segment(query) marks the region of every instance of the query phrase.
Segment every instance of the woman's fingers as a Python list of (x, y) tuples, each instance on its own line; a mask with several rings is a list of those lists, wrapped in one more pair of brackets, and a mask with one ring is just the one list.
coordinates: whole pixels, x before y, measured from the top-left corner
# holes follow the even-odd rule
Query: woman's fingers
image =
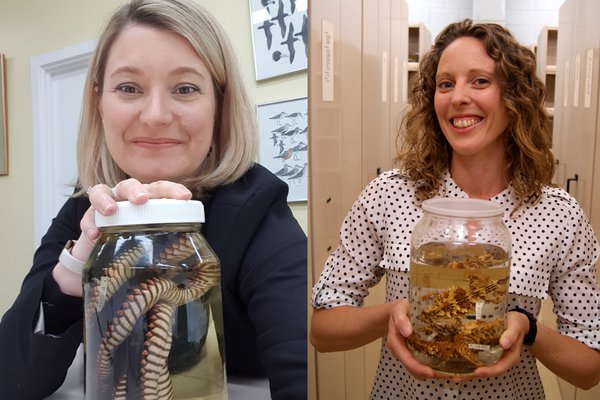
[(409, 372), (418, 379), (437, 378), (449, 379), (455, 382), (461, 382), (479, 378), (487, 378), (500, 375), (519, 363), (521, 348), (524, 332), (528, 323), (525, 317), (518, 313), (509, 313), (507, 317), (507, 328), (500, 338), (500, 343), (504, 350), (502, 357), (498, 362), (492, 365), (477, 368), (472, 374), (458, 375), (442, 374), (419, 362), (408, 349), (406, 340), (413, 332), (408, 313), (409, 305), (407, 299), (397, 301), (390, 314), (387, 339), (386, 343), (388, 347)]
[(101, 214), (107, 216), (114, 214), (117, 210), (117, 201), (127, 200), (134, 204), (142, 204), (146, 202), (151, 198), (167, 198), (184, 200), (188, 200), (192, 198), (192, 192), (184, 186), (180, 184), (168, 181), (159, 181), (148, 184), (143, 184), (136, 179), (130, 178), (120, 182), (112, 188), (104, 184), (98, 184), (88, 188), (87, 193), (89, 199), (92, 207), (86, 212), (80, 223), (83, 238), (87, 241), (88, 247), (92, 247), (99, 235), (99, 231), (96, 226), (95, 221), (94, 211), (98, 211)]
[(492, 377), (500, 375), (504, 373), (514, 366), (518, 364), (520, 359), (520, 352), (521, 346), (516, 345), (506, 350), (505, 350), (500, 360), (496, 363), (488, 366), (477, 368), (474, 373), (477, 377), (486, 378)]
[(406, 344), (406, 338), (412, 334), (412, 326), (408, 314), (408, 301), (405, 299), (398, 301), (392, 310), (388, 324), (388, 332), (386, 342), (387, 345), (394, 355), (405, 367), (412, 375), (418, 379), (424, 379), (437, 377), (435, 371), (431, 368), (419, 362), (411, 353)]
[(188, 200), (192, 198), (192, 192), (184, 186), (178, 183), (167, 181), (159, 181), (148, 184), (143, 184), (135, 179), (131, 178), (120, 182), (112, 188), (107, 185), (99, 184), (89, 188), (87, 194), (94, 209), (104, 215), (112, 215), (117, 209), (116, 202), (126, 200), (134, 204), (143, 204), (151, 198), (167, 198), (184, 200)]
[(408, 337), (412, 332), (412, 325), (408, 314), (409, 304), (407, 299), (403, 299), (398, 301), (392, 310), (390, 317), (391, 322), (393, 323), (395, 327), (404, 337)]
[(529, 321), (523, 314), (515, 312), (509, 312), (507, 315), (507, 328), (501, 336), (499, 341), (504, 350), (502, 357), (498, 362), (492, 365), (479, 368), (474, 373), (480, 377), (491, 377), (500, 375), (519, 363), (522, 344), (524, 335), (528, 328)]
[(474, 376), (482, 378), (488, 378), (501, 375), (520, 362), (520, 355), (524, 333), (528, 328), (528, 319), (522, 314), (510, 311), (507, 315), (507, 328), (500, 337), (499, 341), (504, 350), (503, 355), (497, 363), (491, 365), (478, 368), (474, 372)]
[(192, 192), (183, 185), (176, 183), (168, 181), (157, 181), (143, 186), (150, 197), (151, 198), (166, 198), (182, 200), (188, 200), (192, 198)]
[(516, 346), (520, 349), (524, 337), (529, 328), (529, 320), (524, 314), (512, 311), (507, 313), (507, 329), (504, 331), (499, 340), (501, 346), (506, 350)]
[(135, 179), (131, 178), (118, 183), (111, 190), (114, 200), (119, 201), (127, 200), (133, 204), (141, 204), (147, 201), (151, 197), (149, 193), (144, 184)]
[[(127, 200), (134, 204), (143, 204), (151, 198), (166, 198), (187, 200), (192, 198), (192, 193), (183, 185), (167, 181), (159, 181), (148, 184), (143, 184), (135, 179), (128, 179), (120, 182), (112, 188), (104, 184), (99, 184), (88, 188), (87, 193), (91, 206), (86, 212), (80, 222), (81, 234), (71, 251), (72, 256), (82, 261), (87, 260), (100, 234), (95, 222), (95, 210), (106, 216), (114, 214), (117, 210), (117, 201)], [(64, 293), (76, 296), (81, 296), (81, 276), (74, 273), (61, 266), (54, 269), (53, 273), (56, 280)]]
[(99, 231), (95, 223), (95, 211), (93, 207), (89, 207), (80, 222), (81, 234), (80, 240), (85, 240), (91, 248), (93, 246), (96, 240), (99, 236)]
[(410, 351), (407, 347), (405, 338), (401, 335), (399, 331), (390, 329), (388, 332), (386, 344), (395, 356), (404, 366), (411, 375), (418, 379), (423, 379), (434, 378), (436, 375), (433, 369), (420, 363), (419, 361), (415, 359)]
[(99, 212), (104, 215), (110, 215), (117, 211), (117, 207), (115, 198), (115, 194), (112, 189), (112, 188), (107, 185), (103, 184), (99, 184), (88, 188), (87, 193), (89, 199), (93, 209)]

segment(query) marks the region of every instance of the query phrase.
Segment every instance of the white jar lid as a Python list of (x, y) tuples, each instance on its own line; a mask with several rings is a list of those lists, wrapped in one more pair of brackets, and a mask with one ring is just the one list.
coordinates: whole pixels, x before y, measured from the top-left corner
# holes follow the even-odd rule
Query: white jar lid
[(423, 201), (422, 207), (425, 211), (439, 215), (453, 217), (462, 217), (477, 218), (494, 217), (503, 215), (503, 210), (502, 206), (491, 201), (481, 199), (461, 198), (434, 198)]
[(160, 199), (150, 199), (146, 203), (139, 205), (135, 205), (127, 201), (117, 201), (118, 209), (115, 214), (108, 216), (104, 216), (97, 211), (95, 213), (95, 221), (97, 227), (155, 224), (182, 223), (204, 223), (205, 219), (203, 205), (200, 201), (192, 200)]

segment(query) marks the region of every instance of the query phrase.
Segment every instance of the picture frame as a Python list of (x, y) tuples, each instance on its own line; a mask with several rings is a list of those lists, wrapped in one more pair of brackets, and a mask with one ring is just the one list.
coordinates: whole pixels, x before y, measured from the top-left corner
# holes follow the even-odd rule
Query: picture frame
[(307, 96), (293, 99), (257, 105), (257, 114), (259, 133), (259, 163), (272, 172), (289, 186), (288, 202), (306, 201), (308, 188), (308, 105)]
[(7, 126), (6, 87), (5, 64), (5, 55), (0, 52), (0, 176), (8, 175), (8, 131)]
[(253, 47), (255, 66), (255, 76), (257, 81), (263, 80), (307, 69), (308, 61), (308, 0), (249, 0)]

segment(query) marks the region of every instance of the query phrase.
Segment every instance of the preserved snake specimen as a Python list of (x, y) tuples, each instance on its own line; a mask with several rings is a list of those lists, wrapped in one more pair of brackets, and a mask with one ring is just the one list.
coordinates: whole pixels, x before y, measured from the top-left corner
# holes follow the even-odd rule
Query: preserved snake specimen
[[(92, 277), (86, 292), (86, 324), (98, 327), (97, 354), (87, 355), (95, 358), (95, 384), (99, 393), (93, 394), (104, 399), (173, 399), (173, 389), (168, 364), (172, 340), (171, 324), (173, 315), (177, 307), (200, 298), (212, 288), (220, 284), (220, 265), (213, 259), (206, 261), (198, 260), (196, 251), (198, 246), (188, 235), (174, 235), (177, 239), (165, 247), (155, 259), (146, 249), (144, 241), (131, 238), (121, 244), (118, 251), (102, 270), (100, 277)], [(131, 370), (119, 362), (119, 354), (126, 352), (128, 358), (132, 348), (139, 352), (132, 357), (140, 362), (134, 377), (129, 377)], [(137, 343), (130, 337), (134, 331), (140, 329), (145, 333), (143, 343)], [(149, 261), (152, 267), (137, 267)], [(139, 381), (139, 386), (132, 384), (131, 381)]]

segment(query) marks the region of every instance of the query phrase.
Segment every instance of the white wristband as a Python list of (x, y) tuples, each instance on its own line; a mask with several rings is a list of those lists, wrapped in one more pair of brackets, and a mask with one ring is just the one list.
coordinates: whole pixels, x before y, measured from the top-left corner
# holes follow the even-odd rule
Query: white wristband
[(69, 252), (72, 247), (72, 243), (68, 242), (64, 249), (62, 251), (59, 257), (59, 262), (66, 268), (71, 271), (80, 275), (82, 274), (82, 270), (85, 263), (82, 261), (76, 258)]

